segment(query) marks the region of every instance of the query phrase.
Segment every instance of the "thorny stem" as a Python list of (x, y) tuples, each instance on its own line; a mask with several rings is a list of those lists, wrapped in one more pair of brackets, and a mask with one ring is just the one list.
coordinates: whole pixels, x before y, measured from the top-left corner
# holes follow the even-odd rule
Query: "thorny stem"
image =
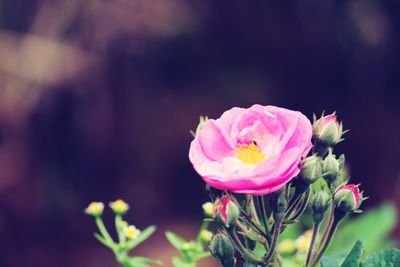
[(310, 263), (312, 254), (313, 254), (313, 251), (315, 243), (318, 233), (320, 225), (320, 222), (315, 222), (317, 223), (314, 223), (313, 231), (311, 240), (309, 248), (307, 255), (307, 257), (305, 267), (308, 267)]

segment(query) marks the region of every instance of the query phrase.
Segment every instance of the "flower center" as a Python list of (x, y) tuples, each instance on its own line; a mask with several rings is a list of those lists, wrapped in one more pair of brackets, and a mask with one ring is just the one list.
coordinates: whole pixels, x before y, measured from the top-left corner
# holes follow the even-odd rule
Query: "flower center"
[(266, 156), (261, 152), (259, 148), (255, 142), (253, 142), (249, 144), (239, 144), (236, 149), (235, 152), (235, 156), (243, 162), (247, 164), (257, 164), (265, 160)]

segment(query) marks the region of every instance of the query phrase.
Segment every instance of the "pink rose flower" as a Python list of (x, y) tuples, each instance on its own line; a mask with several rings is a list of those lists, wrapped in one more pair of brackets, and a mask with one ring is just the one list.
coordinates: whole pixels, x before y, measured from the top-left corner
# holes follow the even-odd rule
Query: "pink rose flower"
[(210, 119), (204, 122), (190, 146), (189, 157), (195, 169), (209, 186), (222, 190), (227, 190), (237, 193), (243, 193), (255, 195), (262, 195), (271, 193), (280, 189), (300, 172), (299, 163), (308, 153), (311, 148), (312, 127), (310, 121), (300, 112), (272, 106), (254, 105), (248, 109), (235, 107), (223, 113), (219, 119)]

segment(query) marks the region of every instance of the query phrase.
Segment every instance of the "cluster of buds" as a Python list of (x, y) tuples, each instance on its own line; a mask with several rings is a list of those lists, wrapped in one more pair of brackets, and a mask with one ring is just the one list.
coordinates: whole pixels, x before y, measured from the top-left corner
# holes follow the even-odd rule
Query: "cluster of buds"
[(123, 220), (122, 217), (129, 209), (129, 205), (124, 201), (120, 199), (109, 203), (109, 206), (115, 215), (115, 227), (117, 231), (118, 241), (114, 241), (103, 222), (102, 217), (104, 210), (104, 203), (100, 202), (91, 202), (84, 211), (87, 214), (94, 217), (99, 232), (94, 235), (101, 243), (112, 250), (115, 255), (117, 261), (124, 266), (135, 266), (140, 263), (144, 266), (147, 266), (152, 263), (160, 264), (159, 260), (152, 259), (144, 257), (134, 257), (127, 255), (131, 250), (139, 244), (144, 241), (154, 233), (156, 227), (151, 226), (141, 231), (133, 225), (129, 225), (127, 221)]

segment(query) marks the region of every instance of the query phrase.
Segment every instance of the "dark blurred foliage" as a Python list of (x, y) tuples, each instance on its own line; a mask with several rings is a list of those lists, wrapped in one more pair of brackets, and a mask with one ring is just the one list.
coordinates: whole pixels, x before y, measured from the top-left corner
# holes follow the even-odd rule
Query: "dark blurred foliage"
[[(248, 107), (254, 103), (277, 105), (301, 111), (311, 118), (313, 113), (337, 111), (346, 128), (351, 128), (343, 144), (338, 145), (338, 152), (345, 152), (354, 182), (362, 182), (365, 194), (371, 197), (366, 204), (366, 209), (388, 199), (399, 203), (400, 177), (400, 2), (392, 0), (386, 1), (280, 1), (74, 0), (1, 0), (0, 5), (0, 266), (63, 266), (86, 267), (116, 266), (111, 254), (93, 239), (94, 223), (82, 211), (91, 200), (109, 201), (122, 197), (132, 205), (127, 218), (141, 228), (151, 223), (159, 226), (158, 234), (138, 250), (139, 254), (167, 259), (176, 252), (167, 245), (162, 232), (168, 228), (189, 237), (194, 235), (201, 219), (201, 203), (207, 200), (202, 181), (193, 170), (187, 156), (191, 137), (188, 130), (196, 128), (199, 114), (216, 118), (225, 110), (234, 106)], [(108, 212), (106, 218), (110, 224), (112, 215)]]

